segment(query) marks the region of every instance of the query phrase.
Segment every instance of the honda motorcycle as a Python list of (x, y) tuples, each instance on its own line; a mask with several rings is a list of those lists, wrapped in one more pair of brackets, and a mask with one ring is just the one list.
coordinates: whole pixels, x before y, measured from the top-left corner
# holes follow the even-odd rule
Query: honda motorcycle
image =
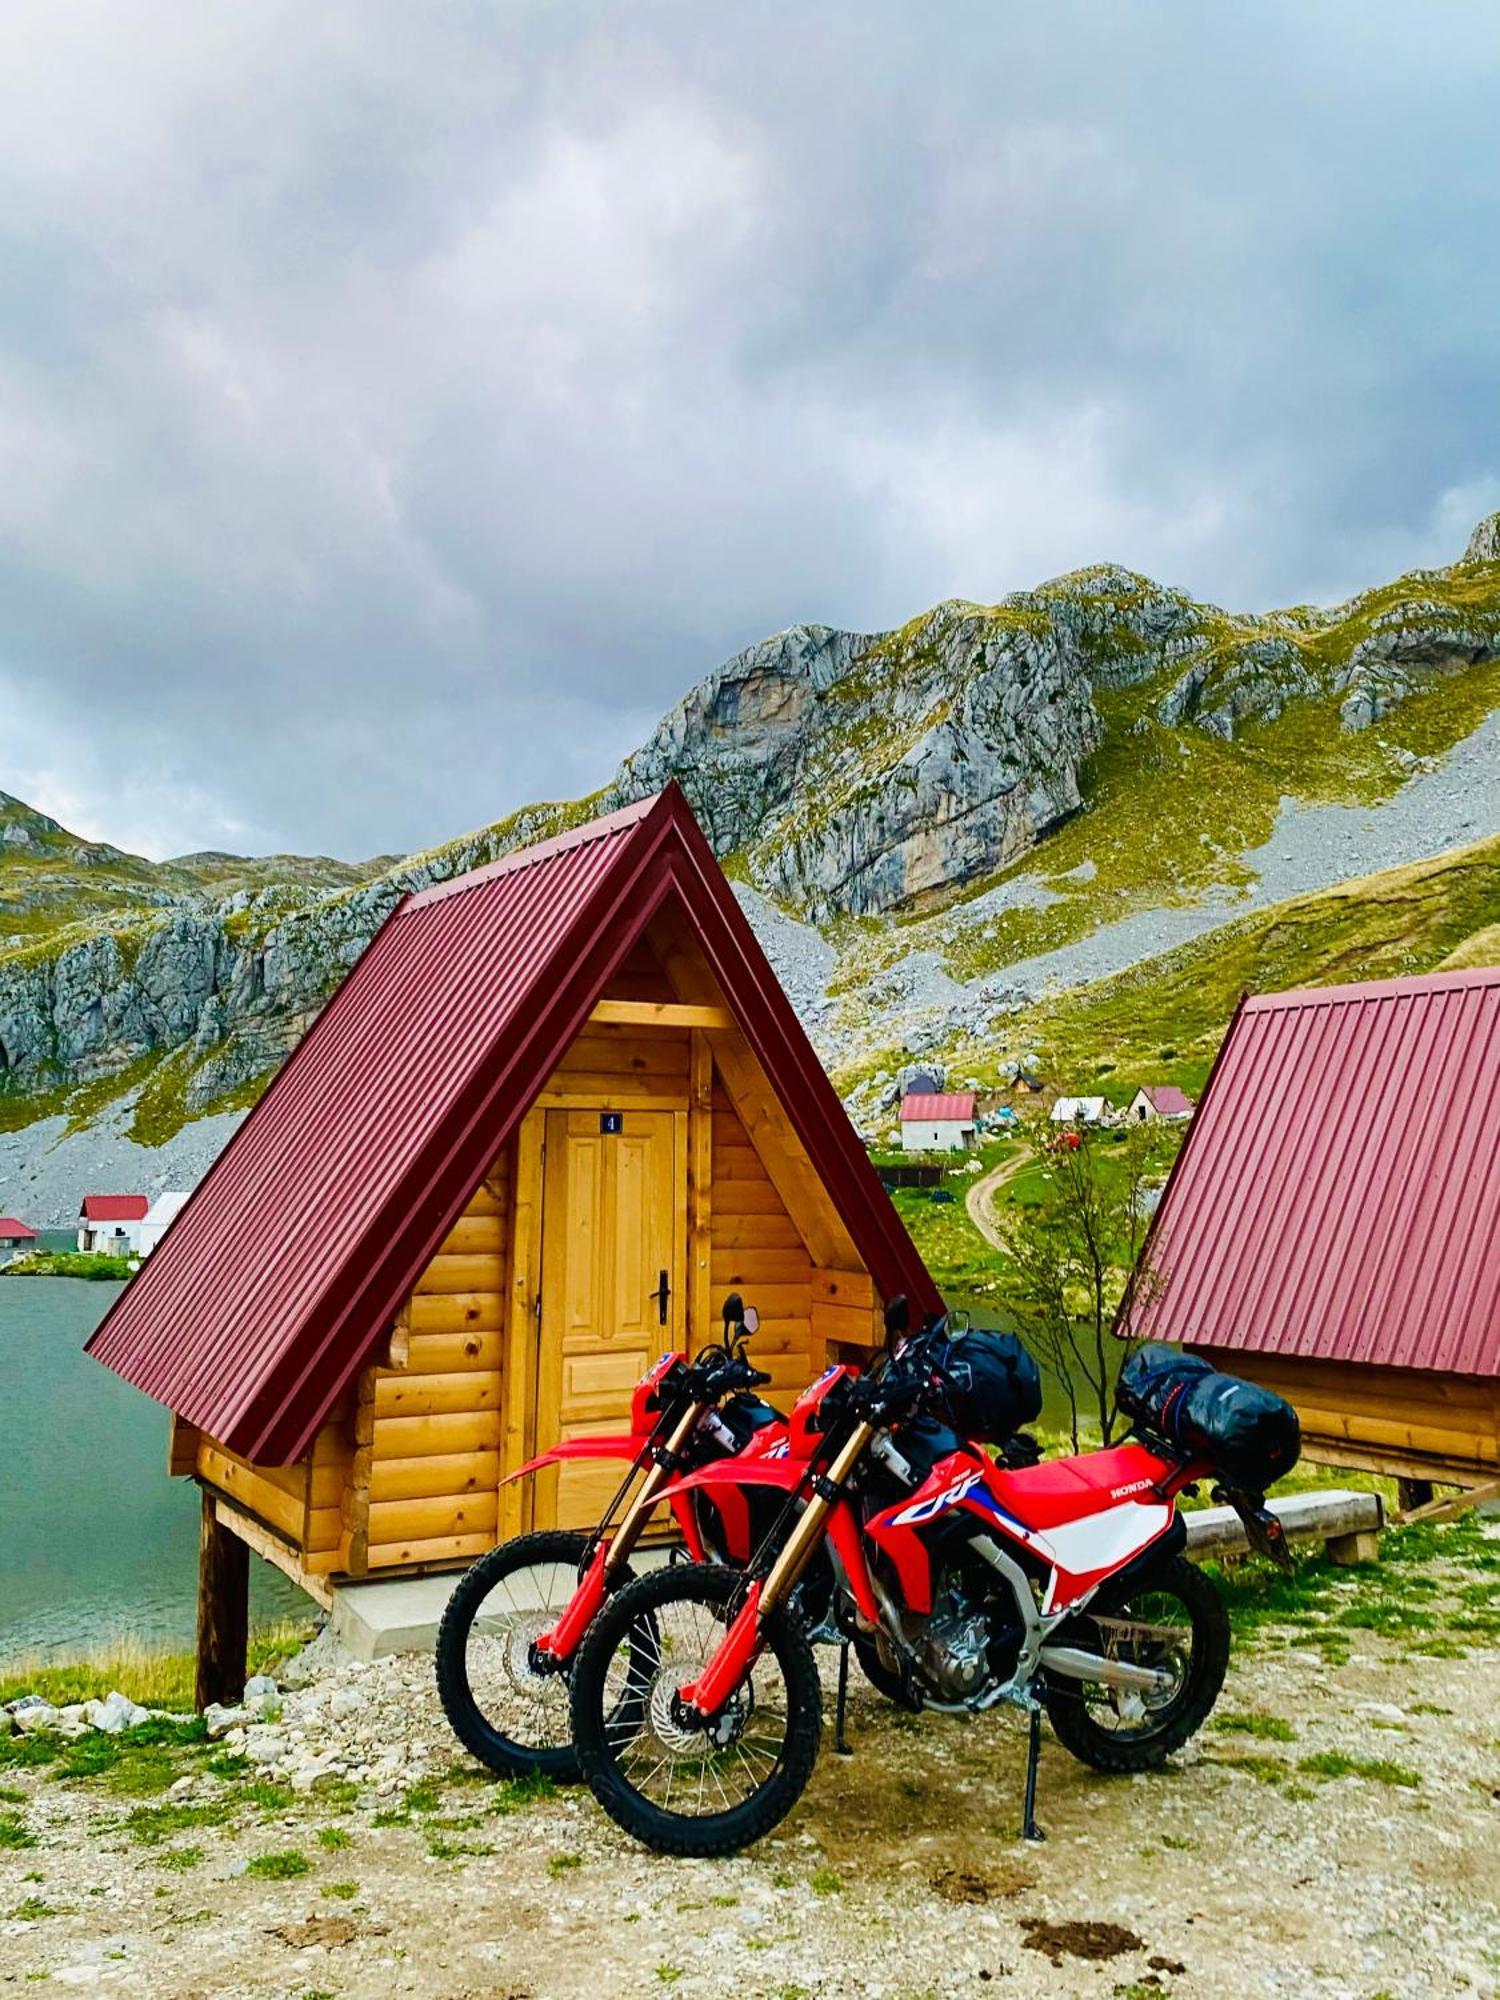
[[(629, 1563), (655, 1508), (678, 1475), (745, 1453), (754, 1456), (786, 1440), (785, 1418), (753, 1392), (771, 1379), (749, 1361), (745, 1344), (760, 1322), (734, 1293), (723, 1307), (723, 1338), (690, 1361), (680, 1352), (665, 1353), (642, 1377), (633, 1394), (629, 1433), (562, 1441), (509, 1476), (512, 1481), (571, 1460), (622, 1460), (628, 1469), (593, 1533), (550, 1530), (516, 1536), (487, 1553), (462, 1577), (445, 1610), (436, 1645), (436, 1678), (444, 1711), (461, 1742), (481, 1762), (504, 1777), (536, 1772), (564, 1780), (577, 1775), (569, 1728), (568, 1674), (582, 1635), (609, 1595), (634, 1577)], [(669, 1503), (681, 1541), (694, 1560), (744, 1565), (767, 1531), (766, 1509), (753, 1506), (730, 1479), (703, 1496), (676, 1486)]]
[[(1102, 1771), (1138, 1771), (1159, 1764), (1203, 1725), (1225, 1679), (1229, 1642), (1228, 1617), (1213, 1582), (1185, 1559), (1177, 1499), (1216, 1471), (1212, 1437), (1181, 1423), (1185, 1385), (1170, 1373), (1214, 1374), (1177, 1355), (1157, 1370), (1165, 1389), (1144, 1395), (1135, 1439), (1115, 1447), (1017, 1469), (996, 1463), (972, 1440), (1008, 1428), (1011, 1410), (994, 1407), (996, 1336), (955, 1333), (942, 1318), (907, 1339), (903, 1300), (886, 1315), (892, 1344), (871, 1373), (833, 1366), (796, 1402), (784, 1455), (745, 1467), (743, 1476), (783, 1487), (784, 1516), (747, 1569), (679, 1568), (643, 1577), (607, 1600), (577, 1654), (571, 1675), (573, 1736), (580, 1766), (600, 1804), (623, 1829), (660, 1852), (709, 1857), (741, 1850), (770, 1831), (795, 1804), (816, 1765), (822, 1718), (821, 1682), (804, 1625), (787, 1607), (803, 1573), (825, 1548), (838, 1583), (832, 1615), (911, 1707), (973, 1713), (1010, 1701), (1030, 1717), (1023, 1832), (1036, 1839), (1035, 1790), (1042, 1710), (1072, 1754)], [(1241, 1392), (1230, 1415), (1245, 1430), (1249, 1397), (1275, 1406), (1260, 1456), (1280, 1475), (1297, 1456), (1295, 1417), (1281, 1400), (1215, 1375)], [(1225, 1491), (1262, 1549), (1285, 1547), (1261, 1493), (1241, 1483)], [(704, 1466), (667, 1489), (667, 1497), (714, 1489), (721, 1471)], [(933, 1459), (921, 1443), (949, 1423), (955, 1448)]]

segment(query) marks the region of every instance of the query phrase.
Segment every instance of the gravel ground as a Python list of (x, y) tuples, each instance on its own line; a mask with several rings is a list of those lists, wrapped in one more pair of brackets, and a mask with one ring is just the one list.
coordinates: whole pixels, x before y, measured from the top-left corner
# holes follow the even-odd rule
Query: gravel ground
[(130, 1120), (130, 1108), (122, 1103), (89, 1127), (69, 1133), (65, 1117), (52, 1117), (11, 1132), (0, 1132), (0, 1212), (18, 1214), (37, 1228), (73, 1227), (83, 1195), (88, 1192), (129, 1192), (154, 1196), (168, 1189), (193, 1190), (245, 1115), (237, 1112), (197, 1120), (161, 1147), (143, 1147), (127, 1136), (123, 1128)]
[[(850, 1761), (825, 1751), (806, 1800), (779, 1832), (747, 1856), (713, 1865), (655, 1859), (620, 1836), (581, 1791), (521, 1799), (455, 1754), (421, 1658), (325, 1668), (310, 1688), (286, 1695), (282, 1715), (212, 1747), (176, 1751), (177, 1763), (128, 1781), (124, 1764), (56, 1783), (44, 1767), (0, 1768), (0, 1983), (96, 1987), (161, 1996), (422, 1996), (526, 1999), (659, 1991), (752, 2000), (862, 1995), (897, 2000), (998, 1991), (1138, 2000), (1287, 1995), (1302, 2000), (1488, 2000), (1500, 1979), (1500, 1753), (1494, 1713), (1500, 1652), (1473, 1647), (1460, 1658), (1419, 1656), (1435, 1624), (1388, 1636), (1343, 1626), (1351, 1650), (1339, 1665), (1306, 1620), (1240, 1641), (1216, 1721), (1161, 1774), (1113, 1782), (1083, 1769), (1049, 1740), (1041, 1769), (1042, 1848), (1015, 1839), (1024, 1746), (1019, 1719), (910, 1717), (859, 1691)], [(1409, 1592), (1441, 1576), (1438, 1596), (1473, 1606), (1495, 1577), (1446, 1562), (1407, 1572)], [(1324, 1613), (1378, 1594), (1380, 1571), (1325, 1583)], [(1368, 1760), (1380, 1776), (1326, 1776), (1327, 1753)]]

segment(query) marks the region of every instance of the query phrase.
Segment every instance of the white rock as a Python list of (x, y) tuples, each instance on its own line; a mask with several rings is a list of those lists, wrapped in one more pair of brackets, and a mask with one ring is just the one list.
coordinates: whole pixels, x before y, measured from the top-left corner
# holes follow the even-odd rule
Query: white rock
[(216, 1740), (225, 1736), (232, 1730), (239, 1728), (248, 1720), (244, 1708), (211, 1703), (203, 1710), (203, 1717), (209, 1737)]
[(1361, 1716), (1373, 1722), (1380, 1722), (1396, 1725), (1404, 1724), (1406, 1720), (1405, 1710), (1395, 1704), (1378, 1702), (1364, 1702), (1359, 1704), (1356, 1712)]
[(346, 1718), (357, 1714), (367, 1706), (365, 1698), (360, 1690), (346, 1687), (335, 1690), (328, 1702), (328, 1712), (331, 1717), (337, 1719)]
[(13, 1720), (20, 1733), (28, 1734), (54, 1729), (57, 1725), (59, 1718), (58, 1710), (51, 1704), (34, 1697), (27, 1698), (13, 1710)]
[(246, 1702), (256, 1697), (278, 1697), (280, 1692), (277, 1682), (270, 1675), (258, 1674), (247, 1679), (243, 1692)]
[(104, 1733), (115, 1734), (127, 1728), (138, 1726), (149, 1719), (148, 1711), (120, 1691), (114, 1690), (98, 1706), (93, 1719), (94, 1728)]

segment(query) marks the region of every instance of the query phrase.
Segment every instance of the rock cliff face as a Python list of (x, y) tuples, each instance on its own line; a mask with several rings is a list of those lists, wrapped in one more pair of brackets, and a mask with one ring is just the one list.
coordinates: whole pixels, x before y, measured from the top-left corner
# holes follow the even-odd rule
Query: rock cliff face
[(751, 888), (812, 922), (909, 913), (1002, 870), (1089, 802), (1091, 763), (1114, 731), (1198, 731), (1227, 743), (1303, 704), (1329, 734), (1366, 732), (1411, 695), (1500, 655), (1500, 515), (1478, 526), (1461, 564), (1411, 577), (1338, 607), (1235, 617), (1114, 566), (1083, 571), (990, 606), (945, 603), (897, 631), (871, 635), (797, 626), (736, 656), (693, 689), (593, 800), (529, 809), (470, 837), (392, 865), (197, 855), (159, 866), (71, 836), (55, 822), (0, 793), (0, 1111), (18, 1112), (97, 1079), (139, 1080), (160, 1124), (227, 1102), (277, 1064), (403, 893), (466, 871), (545, 833), (653, 792), (674, 776), (684, 785), (716, 849)]

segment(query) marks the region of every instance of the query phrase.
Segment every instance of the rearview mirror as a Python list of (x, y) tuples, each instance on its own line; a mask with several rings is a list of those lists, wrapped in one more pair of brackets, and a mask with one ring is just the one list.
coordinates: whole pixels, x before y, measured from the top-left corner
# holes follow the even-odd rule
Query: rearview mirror
[(760, 1322), (758, 1311), (754, 1306), (743, 1308), (740, 1323), (747, 1334), (753, 1334), (758, 1330)]
[(909, 1301), (905, 1295), (899, 1293), (887, 1302), (884, 1312), (884, 1325), (888, 1337), (908, 1332), (910, 1321)]
[(726, 1297), (722, 1309), (722, 1320), (726, 1329), (732, 1325), (741, 1323), (744, 1315), (744, 1308), (741, 1296), (737, 1292), (733, 1292)]

